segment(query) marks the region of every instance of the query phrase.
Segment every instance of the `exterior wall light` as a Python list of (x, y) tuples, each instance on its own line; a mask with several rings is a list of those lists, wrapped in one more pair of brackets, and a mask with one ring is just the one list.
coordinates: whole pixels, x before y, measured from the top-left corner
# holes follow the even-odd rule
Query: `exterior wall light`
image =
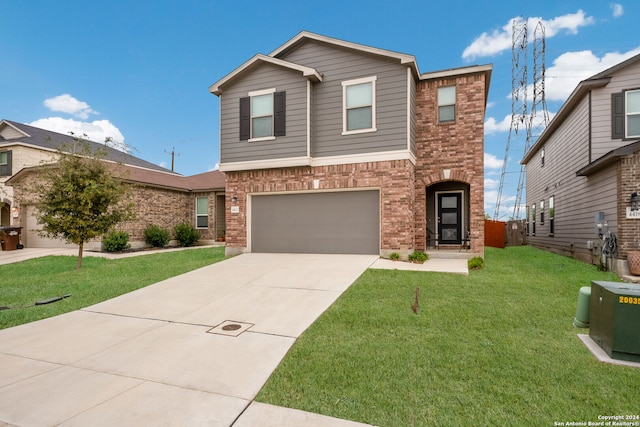
[(638, 193), (636, 192), (631, 193), (630, 202), (631, 211), (638, 211), (639, 209), (639, 200)]

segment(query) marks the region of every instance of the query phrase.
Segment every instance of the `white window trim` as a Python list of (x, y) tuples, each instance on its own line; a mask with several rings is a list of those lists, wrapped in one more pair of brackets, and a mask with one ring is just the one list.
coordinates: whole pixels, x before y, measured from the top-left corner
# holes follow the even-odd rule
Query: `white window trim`
[[(195, 228), (198, 229), (208, 229), (209, 227), (209, 197), (207, 196), (199, 196), (195, 198)], [(207, 199), (207, 213), (205, 214), (198, 214), (198, 199), (202, 199), (201, 198)], [(201, 217), (207, 217), (207, 226), (205, 227), (199, 227), (198, 224), (198, 218)]]
[[(248, 92), (248, 96), (251, 98), (255, 96), (267, 95), (268, 94), (273, 94), (276, 92), (276, 88), (268, 88), (270, 89), (265, 89), (254, 91)], [(277, 138), (273, 135), (269, 136), (254, 138), (249, 138), (248, 142), (256, 142), (274, 140)], [(253, 113), (251, 109), (250, 114), (250, 135), (253, 135)], [(273, 126), (275, 119), (275, 111), (272, 111), (272, 134), (274, 133)]]
[[(342, 96), (343, 128), (342, 135), (349, 135), (373, 132), (377, 132), (376, 121), (376, 86), (377, 76), (368, 77), (355, 79), (342, 82), (343, 93)], [(372, 93), (372, 126), (371, 128), (348, 131), (347, 128), (347, 107), (346, 109), (347, 102), (346, 95), (348, 86), (356, 85), (364, 83), (371, 83)]]
[(638, 113), (629, 114), (627, 111), (627, 107), (628, 103), (627, 100), (629, 92), (630, 93), (639, 93), (640, 95), (640, 90), (628, 90), (630, 91), (625, 91), (625, 103), (624, 107), (625, 127), (625, 138), (633, 138), (640, 137), (640, 134), (634, 135), (629, 134), (628, 131), (629, 128), (628, 123), (628, 119), (630, 115), (635, 116), (640, 116), (640, 112)]
[[(456, 122), (457, 116), (457, 85), (447, 85), (445, 86), (441, 86), (436, 89), (437, 97), (437, 112), (438, 118), (437, 116), (438, 123), (444, 123), (444, 124)], [(453, 87), (455, 92), (454, 103), (452, 104), (440, 104), (439, 93), (440, 89), (448, 88)], [(448, 107), (453, 105), (454, 109), (454, 116), (453, 120), (449, 120), (443, 121), (440, 117), (440, 107)]]
[[(624, 96), (624, 134), (625, 138), (636, 138), (640, 136), (640, 135), (629, 135), (629, 114), (627, 111), (627, 99), (630, 93), (640, 93), (639, 89), (635, 90), (631, 90), (625, 91)], [(634, 113), (630, 115), (637, 116), (640, 116), (640, 113)]]

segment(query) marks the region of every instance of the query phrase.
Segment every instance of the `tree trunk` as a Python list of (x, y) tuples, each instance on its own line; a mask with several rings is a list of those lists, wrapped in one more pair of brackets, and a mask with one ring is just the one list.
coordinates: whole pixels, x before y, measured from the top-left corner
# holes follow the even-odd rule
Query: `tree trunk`
[(77, 270), (81, 269), (83, 253), (83, 247), (84, 243), (83, 242), (79, 244), (79, 251), (77, 261), (76, 270)]

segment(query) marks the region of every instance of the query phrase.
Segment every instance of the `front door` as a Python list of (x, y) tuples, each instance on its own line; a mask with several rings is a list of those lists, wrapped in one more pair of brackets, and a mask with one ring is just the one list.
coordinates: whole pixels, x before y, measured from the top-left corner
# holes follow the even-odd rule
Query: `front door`
[(449, 244), (462, 244), (462, 198), (460, 193), (439, 193), (437, 197), (438, 205), (438, 243), (446, 245)]

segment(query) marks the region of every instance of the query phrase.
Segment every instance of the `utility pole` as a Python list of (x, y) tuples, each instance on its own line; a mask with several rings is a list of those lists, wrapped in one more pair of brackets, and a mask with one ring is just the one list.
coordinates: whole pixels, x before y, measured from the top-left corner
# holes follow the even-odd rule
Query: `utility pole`
[(170, 154), (171, 156), (171, 171), (173, 172), (174, 170), (175, 156), (179, 156), (181, 154), (175, 152), (175, 147), (172, 147), (172, 151), (171, 152), (165, 151), (166, 154)]

